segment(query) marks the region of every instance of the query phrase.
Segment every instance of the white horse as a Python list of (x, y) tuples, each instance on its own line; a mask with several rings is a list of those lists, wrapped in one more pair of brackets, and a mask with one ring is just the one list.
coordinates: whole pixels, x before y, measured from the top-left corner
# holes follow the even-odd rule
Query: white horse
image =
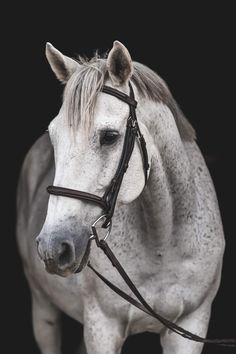
[[(163, 80), (149, 68), (132, 60), (128, 51), (120, 42), (115, 41), (107, 59), (96, 56), (89, 62), (83, 59), (75, 60), (63, 55), (49, 43), (46, 47), (46, 55), (52, 69), (60, 81), (66, 84), (62, 107), (57, 117), (49, 124), (49, 132), (40, 137), (28, 153), (23, 166), (18, 189), (18, 245), (31, 291), (34, 334), (42, 354), (61, 354), (60, 315), (61, 310), (84, 325), (84, 350), (89, 354), (120, 353), (125, 340), (129, 335), (146, 331), (159, 333), (164, 354), (199, 354), (202, 350), (202, 344), (186, 339), (167, 329), (161, 323), (127, 303), (104, 285), (87, 266), (79, 273), (75, 273), (83, 257), (90, 235), (90, 226), (101, 214), (101, 209), (96, 205), (84, 201), (47, 194), (46, 187), (51, 184), (88, 192), (102, 196), (116, 171), (121, 155), (129, 108), (126, 103), (101, 91), (104, 84), (129, 94), (128, 82), (131, 82), (138, 102), (137, 113), (140, 129), (146, 141), (150, 167), (146, 187), (140, 150), (136, 141), (129, 165), (121, 186), (113, 219), (113, 228), (109, 241), (109, 245), (143, 296), (158, 313), (197, 335), (206, 337), (212, 302), (219, 287), (224, 249), (224, 238), (219, 210), (213, 184), (201, 153), (196, 143), (194, 130), (181, 112)], [(91, 264), (121, 288), (128, 292), (128, 288), (102, 252), (93, 243), (90, 255)]]

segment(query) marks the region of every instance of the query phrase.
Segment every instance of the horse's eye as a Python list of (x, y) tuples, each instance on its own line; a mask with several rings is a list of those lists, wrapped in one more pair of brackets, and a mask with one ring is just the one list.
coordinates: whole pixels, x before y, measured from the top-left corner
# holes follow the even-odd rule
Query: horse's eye
[(102, 131), (100, 137), (100, 144), (103, 145), (110, 145), (114, 143), (117, 139), (119, 135), (120, 134), (116, 131), (106, 130), (108, 131)]

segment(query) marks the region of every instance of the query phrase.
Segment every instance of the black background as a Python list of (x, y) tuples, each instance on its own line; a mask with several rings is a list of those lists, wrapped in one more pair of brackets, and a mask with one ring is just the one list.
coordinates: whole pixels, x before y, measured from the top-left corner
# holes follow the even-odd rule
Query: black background
[[(51, 71), (44, 55), (45, 42), (49, 41), (66, 55), (73, 56), (77, 53), (91, 57), (97, 48), (101, 53), (110, 49), (114, 40), (118, 39), (127, 46), (133, 59), (147, 65), (163, 77), (180, 106), (197, 131), (198, 143), (207, 160), (217, 193), (226, 237), (226, 248), (221, 286), (213, 305), (208, 337), (236, 337), (236, 329), (233, 321), (236, 316), (235, 297), (236, 244), (234, 232), (234, 182), (233, 173), (235, 158), (234, 122), (235, 78), (235, 27), (232, 8), (216, 4), (199, 7), (191, 5), (176, 8), (169, 2), (165, 9), (156, 2), (156, 9), (144, 3), (137, 9), (137, 4), (130, 10), (120, 3), (110, 3), (107, 9), (93, 4), (83, 5), (78, 2), (73, 4), (65, 3), (61, 6), (57, 3), (53, 9), (33, 4), (31, 7), (13, 6), (7, 9), (6, 18), (2, 30), (4, 47), (2, 71), (2, 76), (7, 78), (2, 88), (7, 94), (2, 103), (2, 161), (3, 191), (6, 196), (2, 213), (3, 225), (1, 266), (4, 322), (6, 330), (7, 353), (14, 353), (16, 345), (19, 352), (38, 354), (32, 334), (31, 324), (30, 295), (23, 273), (15, 242), (15, 196), (17, 180), (21, 164), (27, 151), (38, 136), (43, 133), (49, 123), (57, 113), (61, 103), (62, 87), (57, 81)], [(143, 335), (129, 340), (122, 353), (161, 353), (156, 335)], [(65, 319), (66, 342), (72, 352), (81, 329), (69, 319)], [(205, 346), (204, 354), (235, 353), (235, 349)]]

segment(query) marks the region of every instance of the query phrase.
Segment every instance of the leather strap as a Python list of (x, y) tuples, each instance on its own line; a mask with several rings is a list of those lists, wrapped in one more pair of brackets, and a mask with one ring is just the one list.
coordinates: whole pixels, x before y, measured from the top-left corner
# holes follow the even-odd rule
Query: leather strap
[(72, 198), (85, 200), (85, 201), (98, 204), (100, 207), (106, 211), (106, 210), (108, 207), (104, 199), (96, 195), (85, 192), (67, 188), (55, 186), (49, 186), (48, 185), (47, 190), (48, 193), (53, 195), (67, 197)]
[(122, 153), (119, 164), (114, 177), (112, 180), (105, 193), (104, 198), (109, 206), (109, 212), (108, 210), (107, 220), (104, 224), (104, 228), (105, 227), (113, 215), (118, 195), (124, 175), (128, 167), (129, 161), (133, 151), (135, 141), (135, 137), (138, 137), (142, 154), (144, 171), (145, 177), (145, 185), (147, 181), (147, 172), (149, 168), (148, 157), (145, 140), (140, 130), (137, 119), (135, 110), (136, 106), (136, 102), (134, 98), (134, 92), (131, 84), (129, 82), (130, 92), (130, 96), (127, 95), (110, 87), (105, 87), (105, 91), (103, 86), (103, 91), (114, 96), (120, 99), (129, 104), (130, 110), (130, 114), (127, 123), (126, 132), (123, 147)]
[[(143, 165), (145, 176), (145, 185), (147, 181), (147, 174), (149, 169), (148, 156), (145, 139), (144, 138), (140, 130), (138, 122), (136, 115), (136, 111), (134, 108), (134, 106), (130, 106), (130, 110), (131, 116), (135, 119), (137, 130), (137, 136), (139, 140), (142, 154), (143, 161)], [(129, 83), (130, 91), (130, 96), (133, 100), (134, 98), (134, 92), (131, 83)]]
[(113, 178), (104, 195), (104, 199), (109, 206), (107, 216), (107, 224), (112, 217), (114, 213), (116, 202), (121, 185), (124, 175), (128, 167), (129, 161), (133, 151), (136, 133), (135, 129), (132, 125), (132, 120), (133, 119), (129, 118), (127, 124), (126, 132), (124, 140), (122, 152), (120, 160), (114, 177)]
[(126, 103), (135, 108), (137, 107), (137, 102), (134, 97), (133, 95), (131, 98), (131, 95), (129, 96), (122, 92), (111, 87), (103, 85), (102, 92), (109, 94), (116, 97)]
[(112, 283), (102, 275), (92, 266), (90, 262), (88, 263), (88, 267), (111, 289), (128, 302), (149, 315), (158, 320), (163, 324), (169, 329), (185, 338), (190, 340), (207, 344), (213, 344), (221, 346), (225, 346), (236, 347), (236, 339), (210, 339), (199, 336), (183, 328), (168, 320), (153, 310), (153, 308), (148, 304), (129, 277), (120, 263), (111, 250), (106, 241), (100, 240), (96, 243), (100, 249), (101, 248), (112, 264), (117, 270), (131, 291), (136, 297), (139, 301), (136, 300), (119, 288)]

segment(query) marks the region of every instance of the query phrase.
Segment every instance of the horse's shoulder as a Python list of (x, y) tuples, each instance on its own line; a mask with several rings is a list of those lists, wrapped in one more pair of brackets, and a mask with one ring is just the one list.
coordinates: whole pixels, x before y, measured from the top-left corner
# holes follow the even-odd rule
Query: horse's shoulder
[(205, 207), (207, 207), (211, 210), (218, 210), (218, 203), (215, 190), (214, 183), (212, 179), (211, 175), (205, 160), (197, 144), (189, 144), (186, 149), (187, 153), (188, 153), (191, 166), (191, 171), (194, 181), (195, 190), (195, 194), (197, 197), (199, 202), (201, 201)]
[[(221, 258), (224, 250), (224, 235), (221, 218), (218, 202), (214, 185), (208, 167), (200, 150), (196, 143), (191, 144), (187, 143), (185, 147), (188, 155), (191, 167), (192, 183), (193, 188), (192, 193), (195, 201), (191, 204), (191, 208), (187, 210), (185, 222), (178, 228), (179, 235), (187, 235), (181, 238), (181, 244), (183, 244), (184, 253), (186, 253), (186, 249), (188, 249), (190, 255), (194, 251), (195, 256), (192, 258), (195, 262), (195, 257), (199, 257), (206, 263), (204, 260), (211, 254), (212, 262)], [(194, 236), (189, 240), (189, 235)], [(198, 259), (197, 265), (201, 261)]]

